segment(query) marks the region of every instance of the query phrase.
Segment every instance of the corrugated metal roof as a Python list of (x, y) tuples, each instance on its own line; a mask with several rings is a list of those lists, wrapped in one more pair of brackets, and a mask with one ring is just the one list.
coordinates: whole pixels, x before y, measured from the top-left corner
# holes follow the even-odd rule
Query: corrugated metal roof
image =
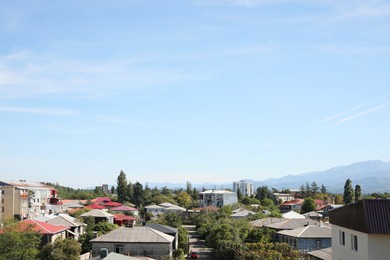
[(135, 243), (171, 243), (174, 239), (174, 237), (163, 233), (154, 229), (147, 227), (137, 227), (129, 228), (125, 227), (121, 227), (106, 234), (91, 240), (91, 242), (112, 242)]
[(331, 228), (326, 226), (305, 226), (307, 227), (302, 227), (291, 230), (284, 230), (276, 233), (280, 234), (292, 237), (301, 238), (331, 238)]
[(328, 248), (321, 249), (309, 252), (308, 251), (308, 255), (310, 255), (323, 260), (332, 260), (332, 247), (328, 247)]
[(363, 200), (358, 202), (342, 207), (330, 211), (330, 223), (343, 227), (366, 233), (371, 234), (390, 234), (390, 200)]

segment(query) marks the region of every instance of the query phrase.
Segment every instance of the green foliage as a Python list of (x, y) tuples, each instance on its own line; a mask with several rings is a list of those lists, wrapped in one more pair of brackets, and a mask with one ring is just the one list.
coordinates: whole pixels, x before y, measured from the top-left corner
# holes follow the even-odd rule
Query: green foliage
[(119, 227), (117, 226), (119, 225), (109, 223), (105, 221), (102, 221), (98, 223), (93, 227), (93, 231), (97, 231), (99, 236), (100, 235), (105, 234)]
[(138, 182), (136, 182), (133, 186), (133, 203), (138, 206), (143, 206), (144, 204), (143, 194), (144, 192), (142, 184)]
[(81, 252), (81, 247), (79, 243), (75, 240), (73, 239), (69, 239), (57, 238), (55, 242), (52, 244), (48, 244), (43, 247), (41, 251), (41, 258), (45, 260), (78, 260)]
[(173, 255), (174, 259), (178, 259), (183, 260), (185, 259), (185, 255), (184, 251), (180, 248), (176, 249), (173, 253)]
[(74, 189), (69, 187), (65, 187), (58, 184), (48, 183), (44, 183), (51, 186), (57, 190), (58, 194), (59, 197), (63, 199), (75, 199), (86, 200), (90, 200), (96, 197), (96, 195), (93, 190), (78, 189)]
[(167, 213), (160, 215), (158, 222), (161, 224), (166, 225), (177, 228), (182, 225), (182, 221), (181, 216), (175, 213)]
[(183, 253), (187, 254), (188, 252), (188, 246), (189, 248), (188, 239), (188, 232), (187, 228), (183, 227), (184, 226), (179, 226), (178, 231), (178, 248), (182, 250), (183, 252)]
[(314, 199), (310, 197), (306, 197), (302, 205), (301, 212), (301, 213), (305, 213), (310, 212), (315, 210), (316, 206)]
[(344, 186), (343, 200), (345, 205), (346, 205), (350, 204), (354, 202), (354, 191), (352, 185), (352, 181), (349, 179), (348, 178)]
[(191, 196), (186, 192), (182, 191), (177, 194), (177, 200), (180, 206), (181, 206), (187, 209), (193, 204), (193, 202)]
[(243, 197), (241, 201), (243, 203), (241, 204), (247, 205), (256, 204), (260, 204), (261, 202), (256, 198), (251, 197), (247, 196)]
[(362, 198), (362, 194), (361, 187), (360, 185), (356, 185), (355, 188), (355, 201), (360, 201)]
[(82, 253), (88, 252), (92, 250), (92, 245), (89, 241), (96, 237), (95, 236), (92, 230), (89, 230), (84, 233), (84, 234), (79, 237), (78, 241), (81, 245)]
[(121, 170), (117, 178), (117, 190), (118, 200), (119, 202), (123, 202), (126, 201), (127, 189), (127, 181), (126, 174)]
[(259, 242), (257, 243), (246, 243), (245, 245), (247, 250), (240, 252), (239, 260), (240, 259), (263, 260), (276, 260), (274, 259), (283, 260), (292, 260), (305, 259), (300, 257), (299, 251), (293, 250), (291, 247), (284, 243), (275, 243)]
[(25, 228), (21, 229), (19, 225), (13, 225), (4, 228), (2, 233), (0, 236), (0, 259), (34, 259), (40, 254), (38, 249), (41, 239), (41, 235), (33, 230), (33, 226), (29, 226)]

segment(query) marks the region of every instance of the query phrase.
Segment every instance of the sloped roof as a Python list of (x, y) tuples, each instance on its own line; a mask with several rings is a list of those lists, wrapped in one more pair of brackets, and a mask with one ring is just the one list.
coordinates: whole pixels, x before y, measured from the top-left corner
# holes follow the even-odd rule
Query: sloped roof
[(138, 220), (138, 218), (132, 216), (128, 216), (123, 214), (114, 214), (114, 219), (117, 220)]
[(105, 209), (107, 208), (102, 205), (96, 204), (95, 203), (90, 205), (84, 207), (84, 208), (89, 209)]
[(150, 209), (161, 209), (161, 210), (166, 208), (158, 205), (153, 204), (155, 205), (152, 205), (146, 206), (143, 208)]
[(22, 228), (27, 228), (28, 225), (31, 225), (33, 230), (38, 232), (42, 234), (50, 234), (50, 235), (59, 233), (69, 229), (69, 227), (60, 225), (55, 225), (36, 220), (28, 219), (23, 221), (22, 221), (17, 224), (18, 225)]
[(361, 201), (348, 205), (334, 209), (329, 212), (330, 216), (330, 223), (343, 227), (369, 234), (390, 234), (390, 200), (376, 200), (366, 199)]
[(103, 258), (100, 258), (100, 256), (94, 257), (90, 259), (94, 260), (155, 260), (155, 259), (144, 256), (128, 256), (112, 252), (110, 252), (107, 257)]
[(178, 229), (176, 228), (165, 225), (163, 225), (156, 223), (148, 223), (146, 226), (156, 230), (167, 234), (168, 233), (172, 233), (176, 234), (178, 231)]
[(319, 213), (314, 211), (310, 211), (312, 212), (308, 212), (302, 215), (308, 218), (309, 217), (320, 217), (318, 218), (322, 217), (322, 214)]
[(85, 217), (89, 216), (96, 217), (100, 217), (104, 218), (102, 217), (108, 218), (113, 217), (113, 215), (109, 213), (108, 213), (105, 211), (97, 209), (93, 209), (95, 210), (92, 210), (81, 215), (81, 217)]
[(246, 217), (250, 215), (255, 215), (256, 213), (256, 212), (248, 210), (242, 210), (242, 211), (235, 213), (229, 216), (232, 217)]
[(262, 227), (269, 224), (276, 223), (283, 221), (285, 221), (285, 219), (281, 218), (269, 217), (265, 217), (267, 218), (264, 218), (252, 221), (249, 223), (254, 227)]
[(94, 203), (100, 203), (111, 202), (112, 200), (108, 197), (97, 197), (97, 198), (90, 200)]
[(164, 209), (169, 211), (170, 210), (175, 210), (186, 211), (186, 209), (176, 205), (173, 205), (171, 206)]
[(174, 204), (168, 202), (164, 202), (164, 203), (159, 204), (159, 206), (166, 207), (170, 207), (174, 205)]
[(331, 238), (331, 228), (327, 226), (314, 226), (310, 225), (305, 227), (301, 227), (291, 230), (285, 230), (277, 232), (278, 234), (299, 238)]
[(134, 227), (132, 228), (120, 227), (106, 234), (91, 240), (92, 243), (97, 242), (111, 242), (134, 243), (171, 243), (174, 239), (174, 237), (163, 233), (154, 229), (147, 227)]
[(301, 215), (302, 214), (297, 213), (294, 211), (291, 211), (287, 212), (283, 214), (282, 215), (283, 218), (290, 219), (305, 219), (305, 216)]
[(320, 259), (327, 260), (332, 260), (332, 247), (328, 247), (328, 248), (321, 249), (309, 252), (307, 254), (315, 257)]
[(309, 225), (319, 225), (319, 222), (311, 219), (287, 219), (279, 222), (273, 223), (272, 223), (264, 225), (264, 226), (275, 229), (280, 230), (287, 230), (295, 229), (301, 227), (303, 227)]
[(122, 204), (118, 202), (111, 201), (109, 202), (104, 202), (103, 205), (107, 207), (107, 206), (110, 207), (118, 207), (122, 205)]
[(304, 200), (302, 199), (295, 199), (287, 201), (286, 201), (281, 204), (282, 205), (294, 205), (299, 204), (297, 205), (303, 204)]
[(60, 215), (46, 221), (46, 223), (57, 225), (61, 225), (71, 227), (76, 227), (85, 225), (86, 224), (82, 223), (76, 219), (69, 216), (67, 217), (63, 215)]
[(137, 211), (137, 209), (135, 208), (122, 205), (123, 206), (114, 207), (116, 208), (111, 208), (112, 211)]
[(48, 185), (42, 183), (36, 182), (17, 181), (0, 181), (0, 186), (14, 186), (23, 189), (33, 188), (46, 189), (54, 189), (54, 188)]
[(234, 194), (236, 193), (231, 191), (225, 190), (208, 190), (206, 191), (200, 192), (200, 194)]

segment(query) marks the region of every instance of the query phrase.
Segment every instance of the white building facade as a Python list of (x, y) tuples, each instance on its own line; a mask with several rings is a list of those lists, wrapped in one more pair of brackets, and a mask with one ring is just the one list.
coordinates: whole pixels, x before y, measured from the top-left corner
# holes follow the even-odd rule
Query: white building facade
[(254, 191), (253, 190), (253, 184), (249, 182), (242, 180), (234, 182), (233, 183), (233, 191), (237, 193), (237, 192), (239, 189), (242, 195), (243, 196), (249, 196), (253, 195)]
[(210, 206), (221, 207), (234, 204), (238, 202), (237, 193), (235, 192), (224, 190), (209, 190), (200, 193), (200, 203), (199, 203), (201, 207), (206, 207)]

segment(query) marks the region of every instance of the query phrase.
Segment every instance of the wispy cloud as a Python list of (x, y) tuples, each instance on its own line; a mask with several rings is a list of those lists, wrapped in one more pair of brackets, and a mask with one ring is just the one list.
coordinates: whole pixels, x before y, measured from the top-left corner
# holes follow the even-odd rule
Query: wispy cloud
[[(313, 132), (317, 132), (324, 129), (335, 126), (340, 125), (359, 118), (367, 115), (377, 111), (384, 108), (390, 104), (388, 100), (383, 102), (383, 98), (384, 99), (390, 96), (390, 92), (380, 97), (361, 104), (355, 106), (342, 112), (334, 114), (322, 120), (314, 127), (311, 130), (307, 131), (308, 133)], [(377, 104), (373, 106), (374, 103), (378, 103)], [(379, 101), (382, 101), (382, 102), (378, 104)]]
[(65, 109), (53, 108), (47, 108), (49, 107), (42, 108), (26, 107), (6, 106), (0, 106), (0, 112), (7, 112), (20, 113), (37, 114), (42, 115), (63, 116), (69, 116), (77, 114), (77, 111)]

